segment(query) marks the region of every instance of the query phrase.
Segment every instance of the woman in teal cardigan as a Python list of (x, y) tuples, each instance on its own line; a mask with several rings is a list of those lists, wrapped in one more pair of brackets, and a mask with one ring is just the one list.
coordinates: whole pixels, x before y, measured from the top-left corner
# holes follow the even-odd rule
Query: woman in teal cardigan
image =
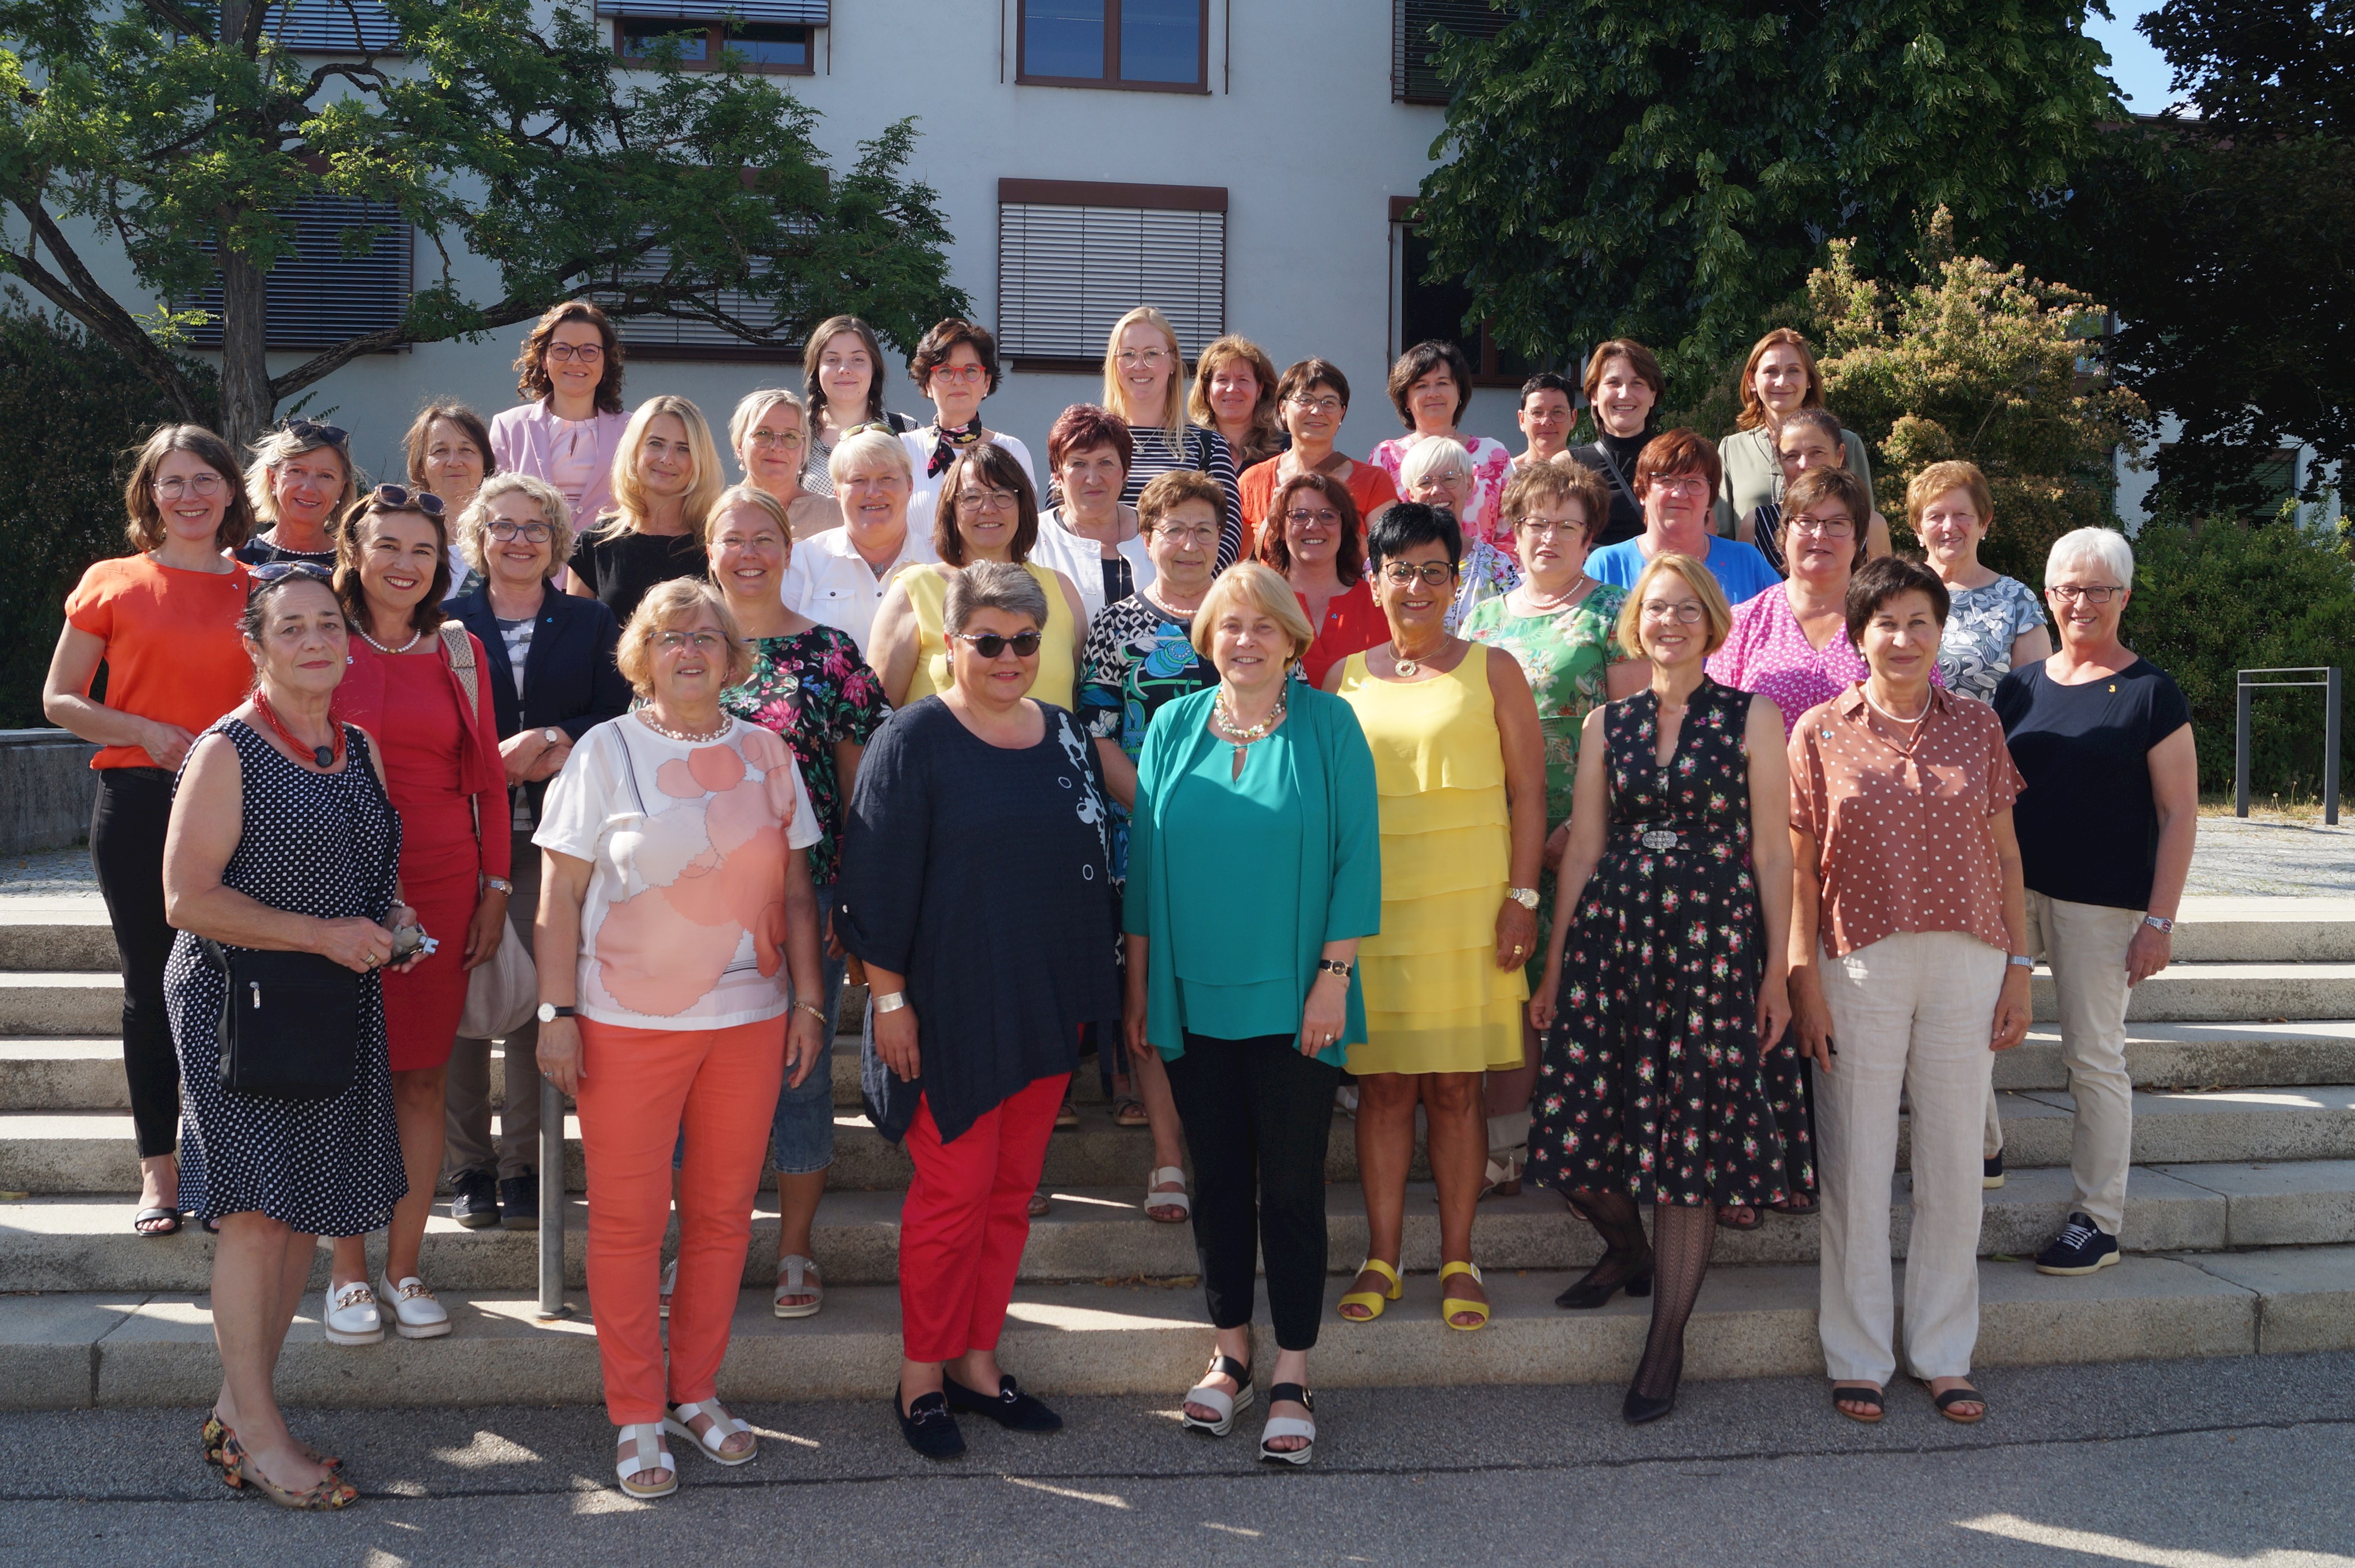
[(1170, 701), (1152, 719), (1139, 760), (1124, 916), (1127, 957), (1124, 1027), (1130, 1051), (1157, 1050), (1184, 1124), (1196, 1181), (1192, 1220), (1216, 1346), (1206, 1378), (1185, 1396), (1184, 1424), (1221, 1436), (1255, 1395), (1250, 1361), (1256, 1256), (1263, 1256), (1278, 1353), (1259, 1456), (1273, 1463), (1306, 1464), (1316, 1437), (1305, 1358), (1316, 1340), (1327, 1258), (1325, 1168), (1333, 1104), (1347, 1045), (1367, 1038), (1362, 995), (1353, 971), (1359, 940), (1378, 931), (1381, 913), (1378, 804), (1372, 757), (1350, 707), (1292, 677), (1314, 634), (1287, 584), (1267, 567), (1245, 561), (1220, 575), (1192, 619), (1192, 643), (1219, 670), (1219, 686)]

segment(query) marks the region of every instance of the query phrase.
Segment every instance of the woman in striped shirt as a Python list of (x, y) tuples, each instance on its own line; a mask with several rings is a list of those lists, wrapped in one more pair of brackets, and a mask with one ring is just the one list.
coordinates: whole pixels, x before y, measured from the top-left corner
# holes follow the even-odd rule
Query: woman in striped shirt
[(1220, 485), (1227, 498), (1216, 565), (1221, 571), (1241, 555), (1241, 502), (1237, 485), (1238, 470), (1227, 441), (1216, 431), (1185, 425), (1182, 382), (1186, 368), (1176, 331), (1167, 317), (1152, 306), (1139, 306), (1121, 317), (1111, 331), (1103, 365), (1104, 405), (1128, 423), (1134, 448), (1121, 500), (1132, 507), (1146, 485), (1161, 474), (1179, 468), (1203, 471)]

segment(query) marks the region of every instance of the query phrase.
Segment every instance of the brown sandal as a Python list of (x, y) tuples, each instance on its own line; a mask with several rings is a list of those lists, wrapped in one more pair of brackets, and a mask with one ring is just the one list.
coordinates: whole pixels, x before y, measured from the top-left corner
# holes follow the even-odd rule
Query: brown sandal
[[(1966, 1383), (1940, 1393), (1931, 1390), (1930, 1380), (1916, 1378), (1916, 1381), (1927, 1392), (1931, 1392), (1934, 1407), (1939, 1414), (1950, 1421), (1962, 1424), (1975, 1424), (1984, 1420), (1987, 1411), (1987, 1402), (1982, 1392)], [(1955, 1413), (1952, 1407), (1957, 1403), (1977, 1403), (1980, 1408), (1978, 1414), (1964, 1415)]]
[(1113, 1113), (1114, 1125), (1124, 1128), (1139, 1128), (1150, 1125), (1149, 1117), (1141, 1100), (1134, 1097), (1124, 1096), (1115, 1102)]
[(235, 1488), (250, 1486), (277, 1506), (298, 1511), (334, 1511), (343, 1509), (358, 1499), (357, 1488), (331, 1471), (310, 1488), (298, 1491), (282, 1487), (259, 1472), (231, 1432), (224, 1440), (225, 1478)]

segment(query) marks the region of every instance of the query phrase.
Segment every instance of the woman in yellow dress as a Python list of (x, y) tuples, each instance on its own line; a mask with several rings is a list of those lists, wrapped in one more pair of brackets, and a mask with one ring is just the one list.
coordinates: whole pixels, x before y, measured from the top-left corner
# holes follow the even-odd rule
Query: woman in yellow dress
[(1391, 640), (1334, 667), (1324, 684), (1354, 709), (1375, 759), (1381, 839), (1382, 927), (1359, 949), (1369, 1038), (1348, 1051), (1348, 1067), (1359, 1082), (1356, 1147), (1369, 1222), (1369, 1254), (1337, 1308), (1348, 1321), (1369, 1321), (1399, 1296), (1406, 1177), (1413, 1156), (1415, 1108), (1423, 1107), (1440, 1211), (1442, 1317), (1452, 1328), (1478, 1329), (1491, 1310), (1469, 1243), (1488, 1152), (1482, 1074), (1521, 1065), (1525, 964), (1536, 948), (1536, 888), (1547, 824), (1541, 722), (1525, 677), (1510, 654), (1450, 635), (1444, 627), (1465, 542), (1450, 512), (1411, 501), (1390, 507), (1369, 531), (1368, 547)]
[(1071, 711), (1088, 626), (1083, 604), (1073, 583), (1060, 572), (1028, 559), (1039, 535), (1036, 492), (1018, 461), (1003, 447), (986, 442), (962, 450), (943, 475), (932, 540), (939, 563), (916, 565), (896, 578), (878, 607), (866, 653), (894, 710), (953, 685), (943, 623), (947, 584), (963, 566), (980, 560), (1019, 564), (1037, 581), (1048, 598), (1049, 616), (1040, 635), (1037, 677), (1029, 696)]

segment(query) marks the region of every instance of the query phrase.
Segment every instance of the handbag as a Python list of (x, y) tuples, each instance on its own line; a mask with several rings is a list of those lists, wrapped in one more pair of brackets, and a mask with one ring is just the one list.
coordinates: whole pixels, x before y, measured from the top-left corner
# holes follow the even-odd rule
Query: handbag
[(288, 1099), (330, 1099), (349, 1088), (356, 1076), (362, 976), (322, 955), (304, 952), (229, 949), (210, 939), (199, 939), (207, 961), (226, 976), (227, 987), (218, 1025), (220, 1083), (231, 1092)]
[[(459, 1038), (474, 1040), (506, 1039), (522, 1027), (538, 1007), (538, 984), (532, 956), (510, 927), (490, 961), (477, 966), (469, 976), (467, 994), (458, 1029)], [(464, 691), (471, 714), (479, 703), (478, 673), (466, 628), (447, 620), (439, 628), (444, 656)], [(477, 837), (482, 832), (478, 798), (475, 805)]]

